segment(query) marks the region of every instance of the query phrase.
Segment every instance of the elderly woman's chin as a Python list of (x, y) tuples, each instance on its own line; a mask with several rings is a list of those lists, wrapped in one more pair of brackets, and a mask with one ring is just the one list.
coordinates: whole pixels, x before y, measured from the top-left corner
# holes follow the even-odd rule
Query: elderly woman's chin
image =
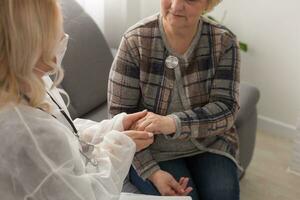
[(167, 24), (173, 27), (177, 27), (179, 28), (185, 26), (186, 26), (186, 18), (182, 16), (169, 15), (168, 17), (167, 15), (166, 22)]

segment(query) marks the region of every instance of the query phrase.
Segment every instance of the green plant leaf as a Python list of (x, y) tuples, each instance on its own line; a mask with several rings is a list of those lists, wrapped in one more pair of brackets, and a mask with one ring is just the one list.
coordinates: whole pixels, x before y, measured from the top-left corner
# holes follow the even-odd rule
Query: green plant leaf
[(248, 50), (248, 45), (245, 43), (240, 41), (239, 43), (239, 47), (242, 51), (247, 52)]
[(219, 23), (215, 18), (209, 15), (206, 15), (207, 18), (218, 23)]

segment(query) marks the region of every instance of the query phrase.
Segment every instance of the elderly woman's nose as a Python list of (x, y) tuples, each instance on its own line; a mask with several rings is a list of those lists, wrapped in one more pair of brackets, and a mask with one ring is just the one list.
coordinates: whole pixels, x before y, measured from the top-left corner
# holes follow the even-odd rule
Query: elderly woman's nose
[(184, 8), (184, 1), (182, 0), (172, 0), (172, 7), (171, 5), (172, 10), (177, 11), (183, 10)]

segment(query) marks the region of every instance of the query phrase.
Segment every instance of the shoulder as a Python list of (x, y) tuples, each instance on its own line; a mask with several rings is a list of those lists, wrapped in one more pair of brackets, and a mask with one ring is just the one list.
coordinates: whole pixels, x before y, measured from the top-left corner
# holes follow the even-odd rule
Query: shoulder
[(208, 35), (210, 37), (217, 43), (221, 42), (222, 43), (235, 43), (237, 42), (237, 38), (236, 36), (230, 29), (223, 25), (217, 22), (212, 20), (207, 17), (202, 17), (204, 33)]
[(19, 106), (10, 105), (8, 105), (0, 109), (0, 129), (1, 129), (0, 133), (0, 137), (3, 138), (7, 137), (11, 137), (15, 138), (16, 136), (20, 137), (24, 136), (25, 131), (25, 127), (18, 113), (18, 109), (16, 108)]
[(39, 143), (48, 140), (54, 140), (59, 142), (65, 142), (68, 138), (66, 134), (69, 131), (67, 127), (60, 123), (54, 118), (50, 115), (42, 111), (28, 106), (22, 105), (10, 105), (5, 108), (1, 109), (0, 114), (0, 127), (1, 129), (0, 136), (2, 139), (8, 136), (12, 139), (7, 142), (17, 145), (26, 145), (26, 142), (34, 141)]
[[(123, 35), (122, 39), (117, 56), (115, 57), (122, 57), (122, 60), (131, 60), (137, 67), (139, 64), (139, 60), (142, 56), (144, 53), (143, 49), (149, 49), (149, 46), (160, 41), (161, 35), (159, 29), (159, 14), (155, 14), (155, 15), (145, 18), (129, 28)], [(151, 51), (145, 51), (149, 53)], [(158, 38), (160, 40), (155, 40)]]

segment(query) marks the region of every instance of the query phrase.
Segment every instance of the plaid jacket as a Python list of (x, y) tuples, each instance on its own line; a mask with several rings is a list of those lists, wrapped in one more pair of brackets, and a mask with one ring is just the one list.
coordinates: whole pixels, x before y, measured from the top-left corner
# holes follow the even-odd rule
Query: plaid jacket
[[(180, 119), (180, 135), (175, 139), (191, 139), (199, 149), (227, 156), (237, 163), (239, 154), (238, 147), (238, 136), (234, 125), (235, 117), (239, 108), (238, 100), (239, 96), (240, 64), (239, 47), (235, 36), (226, 28), (202, 17), (200, 37), (196, 46), (190, 57), (185, 61), (180, 60), (181, 66), (181, 73), (183, 86), (187, 99), (189, 108), (181, 112), (171, 113)], [(132, 27), (124, 34), (117, 54), (111, 68), (109, 79), (108, 93), (109, 113), (115, 115), (121, 112), (133, 113), (145, 109), (161, 115), (166, 115), (171, 98), (175, 79), (174, 69), (170, 69), (165, 66), (165, 60), (170, 54), (162, 38), (162, 34), (159, 27), (159, 15), (154, 15), (140, 22)], [(152, 156), (151, 147), (136, 154), (133, 164), (139, 175), (144, 179), (160, 168)]]

